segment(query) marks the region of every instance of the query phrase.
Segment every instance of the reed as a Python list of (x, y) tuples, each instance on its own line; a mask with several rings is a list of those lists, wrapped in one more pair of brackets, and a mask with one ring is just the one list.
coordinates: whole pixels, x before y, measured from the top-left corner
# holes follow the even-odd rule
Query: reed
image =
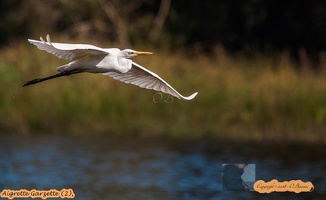
[(134, 135), (148, 137), (155, 136), (185, 138), (195, 138), (210, 137), (218, 139), (245, 140), (309, 141), (314, 142), (325, 142), (326, 114), (326, 74), (324, 69), (317, 73), (307, 68), (301, 71), (285, 52), (275, 56), (258, 55), (248, 58), (243, 55), (230, 56), (221, 47), (217, 47), (213, 55), (198, 54), (194, 56), (187, 56), (179, 52), (172, 54), (165, 50), (155, 52), (153, 56), (139, 57), (136, 61), (160, 75), (183, 94), (188, 95), (196, 91), (200, 92), (193, 101), (182, 101), (174, 98), (172, 104), (163, 101), (170, 97), (119, 82), (104, 76), (91, 74), (83, 74), (61, 78), (22, 89), (21, 85), (27, 80), (48, 75), (55, 73), (55, 67), (66, 62), (26, 44), (19, 43), (1, 50), (0, 69), (0, 120), (0, 129), (2, 133), (37, 134), (71, 134), (84, 135), (91, 134)]

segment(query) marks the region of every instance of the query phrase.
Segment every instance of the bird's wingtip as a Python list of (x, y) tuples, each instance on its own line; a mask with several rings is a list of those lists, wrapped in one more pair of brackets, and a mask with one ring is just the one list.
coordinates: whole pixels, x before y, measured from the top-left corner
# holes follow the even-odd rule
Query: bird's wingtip
[(46, 38), (47, 42), (51, 44), (52, 43), (51, 40), (49, 33), (48, 35), (47, 33)]
[(184, 99), (189, 100), (193, 100), (191, 99), (195, 98), (198, 93), (199, 92), (195, 92), (195, 93), (187, 97), (184, 97)]
[[(40, 37), (40, 41), (39, 41), (32, 39), (28, 39), (27, 38), (28, 42), (32, 43), (37, 42), (41, 42), (46, 43), (46, 41), (42, 38), (44, 37)], [(51, 41), (50, 36), (48, 33), (46, 36), (47, 42), (51, 44)]]

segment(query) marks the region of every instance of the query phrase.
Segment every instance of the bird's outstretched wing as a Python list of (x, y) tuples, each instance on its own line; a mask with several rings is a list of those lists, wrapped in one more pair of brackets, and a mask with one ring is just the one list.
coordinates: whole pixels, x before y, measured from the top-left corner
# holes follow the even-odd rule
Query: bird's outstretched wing
[(68, 60), (75, 60), (81, 58), (85, 56), (90, 56), (94, 55), (94, 56), (98, 55), (102, 55), (109, 54), (103, 49), (92, 45), (86, 44), (76, 44), (56, 43), (52, 43), (48, 34), (46, 37), (47, 41), (46, 41), (41, 37), (40, 36), (40, 41), (36, 40), (28, 39), (30, 43), (35, 45), (38, 49), (47, 51), (47, 52), (55, 55), (60, 58)]
[(103, 74), (106, 75), (110, 76), (115, 79), (121, 81), (125, 83), (133, 84), (143, 88), (156, 90), (157, 91), (163, 92), (178, 98), (181, 99), (190, 100), (194, 98), (198, 93), (198, 92), (195, 93), (187, 97), (183, 96), (179, 93), (176, 90), (160, 77), (156, 74), (141, 66), (136, 63), (132, 62), (132, 68), (127, 72), (126, 73), (108, 72)]

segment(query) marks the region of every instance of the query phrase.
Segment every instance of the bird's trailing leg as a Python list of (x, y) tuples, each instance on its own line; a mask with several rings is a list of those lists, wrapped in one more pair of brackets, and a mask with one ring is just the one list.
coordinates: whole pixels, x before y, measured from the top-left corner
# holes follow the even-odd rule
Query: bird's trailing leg
[(61, 72), (57, 74), (50, 76), (47, 77), (34, 79), (26, 82), (23, 86), (24, 87), (28, 86), (29, 85), (35, 84), (41, 82), (52, 79), (64, 76), (68, 76), (72, 74), (80, 73), (80, 71), (64, 71), (62, 72)]

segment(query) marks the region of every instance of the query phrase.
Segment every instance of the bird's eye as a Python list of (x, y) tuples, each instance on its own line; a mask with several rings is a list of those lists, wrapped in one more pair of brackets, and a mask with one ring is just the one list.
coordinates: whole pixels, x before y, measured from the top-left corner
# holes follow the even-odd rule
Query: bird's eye
[(135, 53), (133, 52), (128, 52), (128, 55), (133, 55)]

